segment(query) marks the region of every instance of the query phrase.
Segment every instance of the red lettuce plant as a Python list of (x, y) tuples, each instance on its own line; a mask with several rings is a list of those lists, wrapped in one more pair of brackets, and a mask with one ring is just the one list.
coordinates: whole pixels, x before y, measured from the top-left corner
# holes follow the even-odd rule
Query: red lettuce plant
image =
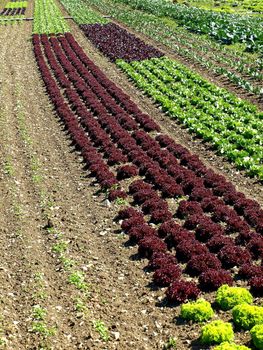
[(247, 250), (237, 246), (233, 245), (227, 245), (220, 249), (218, 256), (222, 263), (224, 267), (229, 268), (236, 266), (241, 266), (242, 264), (250, 262), (251, 258), (250, 254)]
[(154, 57), (160, 57), (164, 55), (161, 52), (153, 47), (144, 43), (143, 41), (119, 26), (114, 23), (109, 23), (107, 24), (95, 24), (81, 25), (80, 27), (91, 42), (101, 51), (113, 61), (117, 59), (123, 59), (127, 61), (140, 60), (148, 59)]
[(199, 277), (199, 280), (200, 288), (205, 291), (210, 291), (217, 290), (221, 285), (225, 284), (232, 285), (233, 281), (230, 273), (224, 270), (220, 269), (207, 269), (209, 270), (203, 272)]
[(181, 269), (179, 265), (177, 264), (169, 264), (161, 267), (155, 271), (153, 276), (153, 280), (158, 286), (165, 287), (167, 286), (178, 279), (180, 277), (181, 273)]
[(149, 236), (139, 241), (139, 246), (138, 251), (141, 256), (148, 258), (150, 258), (154, 252), (164, 252), (167, 250), (167, 246), (164, 241), (157, 237), (155, 237)]
[(187, 273), (188, 273), (192, 276), (197, 276), (206, 271), (209, 269), (220, 269), (222, 265), (221, 264), (220, 260), (214, 255), (210, 253), (206, 254), (202, 254), (193, 256), (188, 262), (186, 268)]
[(189, 299), (196, 299), (200, 293), (200, 291), (196, 284), (192, 282), (181, 280), (172, 283), (168, 288), (166, 292), (166, 296), (168, 301), (171, 302), (182, 303)]
[(171, 265), (177, 264), (177, 260), (175, 256), (171, 254), (167, 253), (159, 252), (155, 252), (151, 257), (149, 262), (148, 267), (154, 270), (155, 270), (167, 265)]
[(256, 276), (252, 277), (249, 281), (249, 284), (251, 288), (252, 293), (257, 296), (262, 297), (263, 295), (263, 277), (262, 275), (260, 276)]

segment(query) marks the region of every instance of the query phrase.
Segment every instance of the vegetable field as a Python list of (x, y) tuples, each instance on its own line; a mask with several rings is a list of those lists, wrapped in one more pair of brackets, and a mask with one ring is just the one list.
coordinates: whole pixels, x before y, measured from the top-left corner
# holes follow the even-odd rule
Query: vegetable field
[(0, 138), (1, 190), (0, 212), (2, 247), (0, 254), (1, 303), (0, 308), (0, 349), (108, 349), (177, 349), (254, 350), (263, 348), (263, 187), (262, 24), (260, 14), (243, 14), (246, 4), (238, 4), (240, 15), (225, 10), (224, 1), (215, 12), (193, 1), (185, 3), (157, 0), (126, 1), (122, 0), (52, 0), (0, 1), (0, 59), (2, 63), (0, 73)]

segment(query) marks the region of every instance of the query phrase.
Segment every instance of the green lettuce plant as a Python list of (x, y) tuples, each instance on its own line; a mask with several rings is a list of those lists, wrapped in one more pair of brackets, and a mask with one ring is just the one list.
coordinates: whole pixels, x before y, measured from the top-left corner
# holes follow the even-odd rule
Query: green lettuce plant
[(259, 324), (263, 324), (263, 307), (253, 305), (245, 304), (239, 304), (233, 308), (232, 313), (233, 319), (235, 324), (240, 327), (244, 329), (250, 329), (254, 326)]
[(203, 344), (219, 344), (223, 342), (229, 342), (233, 340), (234, 338), (234, 334), (233, 330), (232, 325), (221, 320), (215, 320), (217, 321), (213, 321), (202, 327), (201, 331), (201, 335), (200, 339)]
[(227, 310), (231, 309), (235, 306), (242, 303), (246, 303), (250, 304), (253, 302), (253, 298), (251, 294), (247, 289), (239, 287), (231, 287), (227, 285), (223, 285), (217, 290), (216, 297), (216, 301), (223, 310)]
[(256, 325), (251, 329), (250, 333), (254, 344), (258, 349), (263, 350), (263, 324), (259, 324), (261, 325)]
[(194, 302), (189, 302), (181, 305), (181, 314), (180, 316), (185, 319), (190, 320), (197, 322), (200, 322), (205, 321), (211, 318), (214, 314), (213, 310), (210, 303), (207, 301), (203, 299), (198, 299), (198, 300)]

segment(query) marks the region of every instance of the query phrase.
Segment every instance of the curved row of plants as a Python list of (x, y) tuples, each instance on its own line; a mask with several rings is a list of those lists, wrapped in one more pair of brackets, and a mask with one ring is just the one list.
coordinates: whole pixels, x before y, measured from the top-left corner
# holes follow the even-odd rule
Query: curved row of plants
[[(130, 40), (131, 36), (127, 31), (114, 24), (94, 24), (80, 26), (94, 45), (98, 48), (121, 68), (136, 84), (141, 89), (156, 101), (168, 115), (184, 123), (190, 130), (206, 141), (210, 142), (215, 149), (231, 161), (240, 169), (245, 169), (249, 175), (263, 179), (263, 154), (262, 150), (263, 128), (262, 113), (258, 112), (256, 107), (236, 97), (232, 94), (209, 83), (199, 75), (170, 59), (164, 57), (147, 60), (149, 55), (144, 54), (139, 56), (135, 53), (140, 50), (141, 42), (133, 38), (132, 45)], [(162, 53), (154, 52), (157, 57)]]
[[(224, 178), (205, 166), (198, 157), (169, 137), (160, 132), (160, 128), (149, 115), (142, 112), (129, 96), (108, 79), (104, 74), (88, 57), (69, 32), (58, 35), (33, 35), (33, 47), (39, 70), (55, 110), (77, 150), (82, 154), (83, 160), (89, 172), (107, 193), (109, 200), (128, 205), (116, 217), (132, 244), (138, 244), (138, 252), (140, 256), (149, 259), (148, 268), (153, 271), (153, 280), (156, 286), (166, 287), (166, 298), (171, 302), (183, 302), (211, 290), (215, 290), (223, 284), (230, 285), (240, 283), (249, 286), (254, 296), (262, 296), (263, 212), (256, 201), (248, 199)], [(202, 338), (212, 340), (215, 332), (217, 339), (220, 335), (220, 324), (217, 329), (212, 325), (212, 334), (207, 330)], [(218, 350), (240, 349), (223, 344)], [(46, 24), (39, 29), (49, 32), (48, 17)]]
[(261, 17), (257, 17), (234, 15), (223, 13), (217, 13), (212, 11), (208, 11), (196, 8), (159, 0), (115, 0), (116, 2), (127, 3), (134, 9), (140, 9), (146, 12), (151, 13), (160, 17), (170, 17), (176, 20), (178, 24), (184, 27), (188, 30), (197, 33), (206, 34), (215, 40), (226, 44), (239, 43), (237, 42), (245, 43), (247, 51), (258, 51), (262, 52), (263, 48), (263, 36), (262, 19)]
[[(121, 21), (137, 31), (142, 33), (174, 50), (180, 56), (189, 60), (214, 74), (228, 79), (228, 81), (241, 88), (260, 97), (263, 94), (261, 82), (263, 78), (263, 63), (262, 58), (251, 56), (240, 51), (235, 52), (234, 50), (227, 49), (223, 46), (204, 37), (186, 30), (181, 27), (178, 27), (175, 21), (165, 18), (160, 19), (158, 16), (135, 9), (131, 8), (128, 4), (123, 4), (108, 0), (104, 1), (92, 0), (88, 0), (88, 3), (78, 3), (78, 9), (88, 13), (92, 10), (88, 9), (88, 4), (93, 5), (101, 11)], [(70, 12), (71, 8), (67, 4), (70, 0), (62, 0)], [(74, 18), (77, 22), (78, 16), (77, 9), (75, 7)], [(97, 23), (103, 23), (98, 19)], [(86, 21), (86, 23), (95, 23)], [(96, 14), (97, 19), (99, 14)]]
[[(196, 298), (201, 291), (214, 290), (224, 283), (232, 284), (237, 277), (249, 281), (253, 293), (262, 295), (262, 268), (259, 264), (262, 257), (262, 225), (263, 213), (256, 201), (246, 199), (244, 195), (236, 191), (233, 185), (209, 169), (195, 156), (167, 136), (154, 133), (160, 129), (149, 116), (142, 113), (134, 103), (93, 64), (70, 34), (58, 37), (34, 36), (33, 40), (35, 53), (43, 79), (58, 115), (64, 121), (77, 148), (81, 150), (85, 162), (92, 175), (96, 177), (101, 186), (109, 189), (109, 199), (127, 198), (128, 194), (122, 187), (122, 181), (140, 175), (129, 187), (129, 193), (133, 200), (133, 206), (121, 211), (118, 218), (123, 220), (122, 228), (129, 236), (131, 241), (138, 243), (140, 255), (151, 259), (150, 265), (157, 270), (154, 275), (155, 283), (162, 286), (169, 286), (166, 297), (171, 301), (183, 301), (188, 298)], [(178, 205), (174, 213), (168, 204), (167, 198), (177, 199)], [(231, 272), (226, 270), (238, 266), (238, 271)], [(186, 280), (185, 274), (191, 275), (192, 281)]]
[(117, 65), (134, 81), (136, 85), (161, 106), (163, 111), (173, 118), (175, 118), (186, 125), (189, 131), (194, 133), (211, 144), (222, 155), (232, 162), (240, 169), (245, 169), (250, 176), (256, 176), (262, 180), (263, 178), (263, 154), (262, 150), (263, 128), (263, 117), (262, 113), (257, 112), (253, 106), (242, 101), (225, 90), (217, 88), (203, 79), (198, 75), (174, 61), (167, 58), (161, 59), (153, 59), (148, 61), (127, 63), (123, 61), (117, 61)]
[(56, 3), (52, 0), (35, 0), (34, 13), (34, 18), (33, 33), (61, 33), (70, 32), (69, 27), (62, 15)]

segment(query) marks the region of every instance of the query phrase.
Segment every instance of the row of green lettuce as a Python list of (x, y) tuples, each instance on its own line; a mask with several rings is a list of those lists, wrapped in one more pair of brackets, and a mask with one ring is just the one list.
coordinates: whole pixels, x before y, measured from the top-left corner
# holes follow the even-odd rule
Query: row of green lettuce
[(115, 0), (116, 2), (127, 3), (135, 9), (140, 9), (144, 11), (160, 17), (166, 16), (175, 19), (178, 24), (184, 27), (188, 30), (197, 33), (205, 34), (217, 41), (227, 44), (231, 44), (240, 42), (245, 43), (247, 51), (263, 51), (263, 23), (261, 17), (257, 17), (245, 16), (214, 12), (178, 4), (164, 0)]
[(34, 16), (33, 33), (38, 34), (55, 34), (68, 32), (70, 31), (69, 27), (60, 10), (58, 6), (54, 0), (35, 0), (34, 12)]
[[(179, 318), (192, 322), (201, 323), (201, 328), (199, 342), (207, 346), (218, 344), (213, 350), (249, 350), (248, 346), (240, 345), (233, 342), (237, 338), (245, 331), (250, 331), (251, 339), (250, 343), (257, 349), (263, 349), (263, 307), (254, 304), (253, 296), (246, 288), (238, 287), (233, 287), (226, 285), (222, 285), (217, 291), (213, 304), (202, 298), (195, 301), (182, 304)], [(231, 320), (233, 322), (225, 322), (217, 317), (223, 317)], [(220, 316), (218, 313), (218, 308), (220, 311)], [(215, 319), (207, 323), (210, 319)], [(224, 316), (222, 312), (226, 312)]]
[(258, 177), (263, 181), (263, 113), (257, 111), (256, 107), (237, 97), (227, 91), (208, 82), (203, 78), (189, 69), (173, 60), (165, 57), (161, 57), (139, 62), (135, 61), (128, 63), (122, 60), (117, 60), (117, 64), (139, 88), (161, 106), (162, 110), (171, 117), (186, 125), (189, 131), (194, 133), (211, 144), (217, 150), (219, 154), (223, 155), (240, 169), (245, 169), (249, 175)]
[[(93, 6), (99, 10), (126, 24), (136, 30), (167, 46), (180, 56), (195, 64), (197, 64), (212, 73), (226, 78), (237, 87), (241, 87), (245, 90), (258, 96), (263, 95), (263, 87), (259, 82), (263, 82), (263, 59), (258, 55), (245, 53), (240, 50), (235, 50), (231, 47), (225, 46), (198, 34), (192, 33), (183, 28), (178, 26), (175, 21), (169, 18), (161, 18), (155, 15), (135, 9), (125, 4), (113, 2), (115, 0), (85, 0), (85, 2), (70, 0), (62, 0), (69, 12), (74, 13), (75, 20), (78, 24), (95, 23), (104, 23), (108, 20), (98, 16), (98, 14), (90, 10), (89, 6)], [(90, 19), (85, 21), (84, 16)]]

